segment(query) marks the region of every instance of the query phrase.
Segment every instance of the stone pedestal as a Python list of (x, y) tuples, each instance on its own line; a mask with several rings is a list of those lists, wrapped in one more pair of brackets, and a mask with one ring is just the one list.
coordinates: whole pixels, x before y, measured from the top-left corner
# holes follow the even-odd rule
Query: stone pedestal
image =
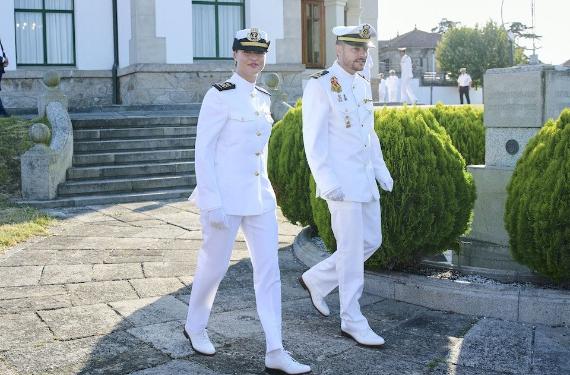
[(488, 70), (485, 75), (484, 101), (485, 105), (484, 122), (486, 130), (485, 141), (485, 165), (467, 167), (473, 175), (477, 191), (472, 229), (466, 236), (461, 256), (454, 255), (453, 262), (459, 265), (531, 272), (511, 259), (509, 249), (509, 238), (504, 225), (504, 217), (507, 194), (506, 189), (517, 161), (522, 154), (530, 138), (535, 135), (549, 118), (557, 118), (562, 110), (570, 104), (570, 70), (548, 65), (532, 65)]

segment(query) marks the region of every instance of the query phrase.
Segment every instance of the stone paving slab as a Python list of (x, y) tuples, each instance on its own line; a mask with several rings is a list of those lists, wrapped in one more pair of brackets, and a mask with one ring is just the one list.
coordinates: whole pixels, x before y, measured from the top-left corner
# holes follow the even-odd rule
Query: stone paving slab
[(138, 295), (142, 298), (160, 296), (177, 293), (182, 293), (190, 290), (177, 278), (146, 278), (142, 279), (130, 280), (131, 285), (133, 286)]
[(183, 360), (175, 360), (166, 364), (152, 368), (135, 372), (129, 375), (170, 375), (174, 374), (181, 375), (216, 375), (221, 374), (198, 364)]
[(532, 326), (523, 323), (503, 321), (495, 319), (482, 319), (466, 334), (461, 345), (461, 352), (458, 356), (457, 364), (477, 368), (519, 374), (529, 374), (532, 357)]
[(122, 320), (120, 316), (108, 306), (104, 304), (81, 306), (52, 310), (38, 311), (38, 314), (54, 333), (56, 340), (67, 340), (111, 333)]
[(109, 305), (118, 312), (122, 316), (131, 323), (136, 326), (141, 326), (167, 322), (177, 320), (185, 320), (188, 310), (186, 305), (174, 297), (170, 296), (157, 297), (147, 298), (126, 301), (112, 302)]
[(36, 285), (41, 277), (43, 266), (22, 266), (18, 267), (0, 267), (0, 288), (4, 287), (23, 286)]
[(172, 322), (161, 323), (128, 329), (127, 332), (173, 358), (177, 359), (186, 357), (194, 353), (186, 338), (183, 334), (184, 321), (170, 321)]
[[(49, 237), (28, 242), (0, 256), (0, 374), (143, 374), (263, 374), (265, 341), (256, 310), (251, 263), (242, 233), (236, 242), (229, 267), (214, 303), (209, 330), (218, 352), (213, 358), (196, 355), (182, 334), (201, 236), (197, 210), (185, 201), (141, 202), (129, 204), (53, 210), (63, 219), (52, 229)], [(283, 344), (298, 359), (311, 365), (315, 374), (399, 374), (476, 375), (521, 374), (560, 375), (570, 373), (570, 329), (566, 326), (531, 325), (445, 312), (394, 300), (380, 293), (368, 294), (368, 284), (361, 300), (362, 309), (374, 329), (386, 338), (387, 344), (383, 350), (364, 349), (340, 334), (339, 302), (336, 290), (327, 297), (332, 313), (330, 317), (322, 317), (314, 309), (306, 292), (296, 280), (306, 268), (293, 254), (289, 245), (301, 229), (288, 223), (279, 215), (281, 249), (279, 253), (282, 287)], [(539, 305), (529, 294), (529, 308), (548, 310), (548, 305)], [(412, 284), (398, 287), (411, 296)], [(441, 292), (432, 287), (426, 289), (433, 297)], [(9, 278), (4, 270), (13, 270)]]
[(53, 336), (48, 327), (34, 312), (27, 312), (26, 313), (7, 315), (0, 315), (0, 351), (3, 351), (26, 344), (34, 344), (52, 340)]
[(86, 305), (131, 299), (137, 299), (139, 298), (134, 289), (129, 282), (125, 280), (119, 281), (111, 281), (89, 282), (78, 284), (69, 284), (67, 285), (72, 301), (75, 306), (80, 305)]

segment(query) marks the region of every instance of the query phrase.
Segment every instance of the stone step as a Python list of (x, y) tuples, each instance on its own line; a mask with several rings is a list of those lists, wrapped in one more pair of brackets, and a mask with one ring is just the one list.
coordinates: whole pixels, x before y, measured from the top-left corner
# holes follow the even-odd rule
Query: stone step
[(126, 128), (83, 129), (74, 130), (74, 141), (85, 141), (106, 140), (129, 139), (155, 138), (166, 137), (173, 137), (196, 136), (196, 126), (161, 126), (159, 127)]
[(87, 153), (92, 153), (110, 151), (122, 151), (147, 150), (164, 149), (179, 148), (183, 147), (192, 148), (195, 143), (195, 137), (178, 137), (174, 138), (161, 138), (139, 139), (92, 141), (82, 141), (74, 142), (74, 154)]
[(186, 188), (164, 189), (139, 192), (112, 194), (98, 194), (85, 196), (59, 197), (53, 200), (41, 201), (20, 201), (15, 203), (32, 206), (38, 208), (50, 208), (75, 207), (124, 203), (150, 201), (156, 201), (174, 199), (184, 200), (191, 194), (192, 187)]
[(67, 170), (67, 180), (101, 179), (119, 177), (140, 176), (142, 175), (151, 176), (167, 174), (194, 173), (194, 161), (186, 160), (188, 161), (179, 161), (164, 163), (145, 163), (124, 165), (106, 166), (74, 167)]
[(75, 154), (73, 157), (73, 167), (90, 166), (119, 165), (132, 163), (155, 162), (161, 162), (187, 160), (194, 160), (194, 148), (184, 148), (182, 149), (176, 149), (141, 151), (120, 151), (103, 153), (81, 154)]
[(147, 176), (143, 177), (120, 178), (93, 180), (66, 181), (58, 186), (58, 197), (62, 197), (74, 195), (100, 194), (107, 193), (123, 193), (140, 192), (150, 190), (174, 188), (189, 188), (195, 186), (196, 182), (195, 174), (181, 174), (179, 175)]
[(92, 116), (82, 116), (80, 117), (71, 115), (72, 122), (74, 130), (83, 129), (127, 128), (157, 127), (170, 126), (195, 126), (197, 123), (197, 112), (194, 114), (190, 114), (186, 116), (124, 116), (108, 115), (107, 117), (95, 114)]

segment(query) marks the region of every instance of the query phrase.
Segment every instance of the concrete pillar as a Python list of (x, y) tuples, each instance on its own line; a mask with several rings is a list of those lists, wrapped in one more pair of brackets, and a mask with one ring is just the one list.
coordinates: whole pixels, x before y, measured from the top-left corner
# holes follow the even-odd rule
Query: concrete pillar
[(130, 64), (145, 63), (166, 63), (166, 43), (165, 38), (156, 37), (156, 8), (155, 0), (131, 0), (131, 40), (129, 41), (130, 59)]
[[(380, 31), (378, 21), (379, 16), (378, 1), (376, 0), (360, 0), (360, 19), (359, 23), (367, 23), (372, 25), (378, 32)], [(371, 77), (375, 77), (378, 73), (379, 62), (378, 55), (378, 41), (377, 37), (373, 37), (373, 41), (376, 47), (370, 50), (373, 60), (374, 64), (371, 73)]]
[(301, 9), (301, 0), (283, 0), (283, 4), (284, 38), (275, 40), (275, 49), (277, 54), (276, 59), (276, 63), (292, 63), (297, 64), (302, 61), (302, 40)]
[(336, 42), (336, 36), (332, 34), (332, 28), (339, 25), (344, 25), (344, 13), (347, 2), (346, 0), (324, 0), (325, 12), (325, 38), (326, 60), (326, 66), (330, 66), (336, 59), (336, 50), (335, 46)]
[(362, 23), (360, 22), (361, 14), (361, 0), (348, 0), (347, 3), (347, 25), (356, 25)]

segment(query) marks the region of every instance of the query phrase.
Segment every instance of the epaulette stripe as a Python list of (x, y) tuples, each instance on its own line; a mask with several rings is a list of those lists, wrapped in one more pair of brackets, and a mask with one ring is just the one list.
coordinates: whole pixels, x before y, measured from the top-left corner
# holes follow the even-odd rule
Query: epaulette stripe
[(230, 82), (225, 82), (221, 83), (216, 83), (211, 86), (215, 87), (217, 90), (222, 91), (229, 90), (237, 88), (236, 87), (236, 85), (234, 83)]
[(264, 93), (270, 96), (271, 96), (271, 95), (268, 91), (263, 88), (256, 86), (254, 87), (259, 91)]
[(310, 76), (311, 78), (315, 78), (316, 79), (329, 73), (329, 71), (327, 70), (322, 70), (322, 71), (315, 73)]

